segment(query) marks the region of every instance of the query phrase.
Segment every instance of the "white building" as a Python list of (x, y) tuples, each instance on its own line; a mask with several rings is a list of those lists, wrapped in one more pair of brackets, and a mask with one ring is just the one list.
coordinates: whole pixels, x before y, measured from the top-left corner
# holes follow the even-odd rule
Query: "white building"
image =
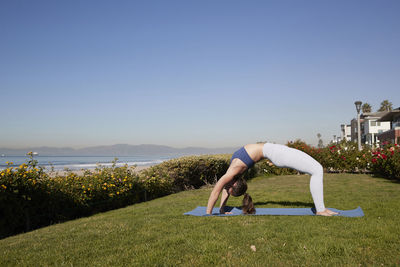
[(388, 142), (394, 144), (400, 144), (400, 107), (398, 108), (393, 110), (387, 113), (379, 120), (382, 122), (391, 122), (392, 125), (391, 130), (378, 134), (378, 137), (381, 142)]
[(384, 121), (378, 121), (381, 117), (387, 113), (388, 112), (377, 112), (375, 113), (365, 113), (360, 116), (363, 118), (362, 127), (361, 126), (362, 130), (363, 128), (361, 140), (362, 138), (362, 143), (369, 145), (379, 145), (379, 140), (377, 137), (378, 134), (382, 133), (391, 129), (391, 127), (390, 122)]
[(342, 124), (341, 127), (341, 140), (344, 140), (351, 141), (351, 127), (350, 123), (349, 125)]

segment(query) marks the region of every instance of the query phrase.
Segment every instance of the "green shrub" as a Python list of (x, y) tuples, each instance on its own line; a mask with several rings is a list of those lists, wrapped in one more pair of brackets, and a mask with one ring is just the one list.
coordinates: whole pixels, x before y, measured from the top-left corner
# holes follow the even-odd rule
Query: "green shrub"
[(372, 151), (371, 167), (369, 168), (376, 174), (381, 175), (389, 178), (400, 179), (400, 147), (398, 144), (392, 145), (394, 144), (385, 144), (382, 148), (378, 148)]
[(50, 224), (92, 214), (98, 212), (120, 207), (135, 203), (144, 199), (143, 194), (144, 190), (139, 182), (137, 174), (130, 170), (127, 166), (118, 168), (99, 168), (92, 172), (87, 171), (81, 176), (71, 173), (65, 176), (51, 177), (35, 164), (31, 161), (27, 164), (23, 164), (17, 168), (10, 167), (0, 172), (0, 237), (30, 230)]
[(257, 175), (271, 176), (274, 175), (274, 176), (279, 175), (283, 175), (296, 174), (297, 172), (298, 171), (288, 168), (281, 168), (277, 167), (274, 165), (268, 160), (262, 160), (255, 164), (255, 165), (252, 169), (252, 173), (254, 173), (253, 177)]
[(198, 188), (204, 185), (215, 183), (226, 171), (229, 166), (229, 155), (216, 155), (214, 156), (192, 156), (173, 159), (151, 167), (141, 172), (140, 179), (143, 184), (146, 191), (156, 197), (167, 194), (184, 190)]
[[(151, 167), (141, 172), (140, 179), (147, 192), (153, 197), (157, 197), (172, 193), (190, 189), (195, 189), (208, 184), (215, 184), (218, 179), (226, 173), (230, 163), (231, 155), (226, 154), (214, 155), (192, 156), (184, 157), (173, 159)], [(278, 168), (270, 165), (265, 160), (260, 162), (242, 174), (242, 178), (249, 180), (257, 175), (266, 174), (282, 174), (293, 173), (293, 170)]]

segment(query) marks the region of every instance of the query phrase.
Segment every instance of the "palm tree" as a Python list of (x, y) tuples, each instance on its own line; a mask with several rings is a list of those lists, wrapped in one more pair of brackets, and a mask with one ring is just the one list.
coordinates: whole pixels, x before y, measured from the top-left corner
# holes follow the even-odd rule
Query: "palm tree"
[(323, 148), (323, 142), (321, 138), (321, 134), (319, 133), (318, 132), (317, 136), (319, 140), (318, 141), (318, 148)]
[(384, 111), (391, 111), (392, 109), (392, 103), (387, 100), (385, 100), (381, 102), (381, 106), (379, 110), (378, 110), (379, 112)]
[(362, 113), (370, 113), (372, 109), (371, 105), (369, 103), (365, 103), (363, 104), (361, 110), (362, 108)]

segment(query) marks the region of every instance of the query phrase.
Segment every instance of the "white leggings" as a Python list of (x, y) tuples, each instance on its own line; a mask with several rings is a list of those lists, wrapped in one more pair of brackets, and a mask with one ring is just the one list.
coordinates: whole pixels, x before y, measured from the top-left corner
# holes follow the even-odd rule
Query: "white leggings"
[(310, 189), (311, 193), (315, 206), (317, 213), (325, 210), (323, 195), (323, 168), (320, 163), (307, 154), (301, 151), (296, 149), (290, 148), (284, 145), (276, 144), (266, 143), (263, 148), (263, 153), (264, 157), (269, 159), (273, 164), (279, 167), (286, 167), (294, 169), (311, 175), (310, 184)]

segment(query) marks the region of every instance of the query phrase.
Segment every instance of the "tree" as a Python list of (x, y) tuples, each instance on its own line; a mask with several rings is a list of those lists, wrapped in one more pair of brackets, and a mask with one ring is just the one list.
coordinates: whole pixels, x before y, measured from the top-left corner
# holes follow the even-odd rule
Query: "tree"
[(318, 140), (318, 148), (323, 148), (323, 142), (321, 138), (321, 134), (319, 133), (317, 134)]
[(392, 109), (392, 103), (387, 100), (385, 100), (381, 102), (381, 106), (379, 110), (378, 111), (378, 112), (385, 111), (391, 111)]
[(364, 103), (361, 108), (362, 109), (362, 113), (370, 113), (372, 109), (371, 105), (368, 103)]

